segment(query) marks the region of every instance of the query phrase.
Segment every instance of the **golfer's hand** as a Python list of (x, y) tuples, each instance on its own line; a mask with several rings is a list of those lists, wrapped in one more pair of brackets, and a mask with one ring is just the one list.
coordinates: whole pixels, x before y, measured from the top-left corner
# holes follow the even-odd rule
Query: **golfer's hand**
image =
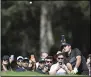
[(78, 71), (78, 70), (75, 66), (74, 70), (71, 71), (72, 74), (76, 74)]

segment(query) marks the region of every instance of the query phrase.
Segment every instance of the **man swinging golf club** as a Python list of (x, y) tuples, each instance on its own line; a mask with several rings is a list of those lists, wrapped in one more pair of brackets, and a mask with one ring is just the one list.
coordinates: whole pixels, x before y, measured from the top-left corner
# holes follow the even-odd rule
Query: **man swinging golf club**
[(82, 54), (80, 50), (78, 48), (72, 49), (70, 44), (66, 43), (65, 43), (61, 45), (61, 49), (59, 49), (63, 52), (67, 53), (68, 55), (68, 57), (66, 57), (70, 60), (68, 60), (71, 64), (73, 69), (72, 72), (72, 73), (77, 74), (88, 75), (89, 72), (87, 67), (85, 58)]

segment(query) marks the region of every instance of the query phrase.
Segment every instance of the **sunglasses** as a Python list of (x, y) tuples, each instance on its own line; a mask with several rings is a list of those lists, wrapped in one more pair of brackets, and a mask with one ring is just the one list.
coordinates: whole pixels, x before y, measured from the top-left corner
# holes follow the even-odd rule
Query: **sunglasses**
[(65, 59), (63, 58), (57, 58), (60, 59)]
[(46, 63), (52, 63), (52, 61), (46, 61)]
[(23, 61), (23, 63), (29, 63), (29, 61)]
[(23, 60), (18, 60), (18, 62), (23, 62)]

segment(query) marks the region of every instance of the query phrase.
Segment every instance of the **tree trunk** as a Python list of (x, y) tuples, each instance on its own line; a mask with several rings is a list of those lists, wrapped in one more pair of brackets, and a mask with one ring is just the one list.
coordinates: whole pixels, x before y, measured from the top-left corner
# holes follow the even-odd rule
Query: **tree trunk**
[(22, 52), (21, 50), (22, 54), (21, 52), (22, 56), (26, 56), (27, 54), (27, 49), (28, 41), (28, 37), (26, 33), (24, 32), (22, 32), (22, 37), (23, 35), (22, 40), (22, 44), (21, 48)]
[(48, 46), (49, 50), (48, 48), (49, 51), (51, 47), (54, 43), (53, 35), (52, 30), (51, 21), (50, 18), (47, 22), (47, 36), (48, 42)]
[(52, 33), (51, 22), (50, 18), (48, 18), (48, 10), (46, 6), (47, 5), (42, 5), (41, 9), (41, 13), (40, 26), (40, 52), (44, 52), (48, 53), (51, 47), (54, 43), (53, 37)]

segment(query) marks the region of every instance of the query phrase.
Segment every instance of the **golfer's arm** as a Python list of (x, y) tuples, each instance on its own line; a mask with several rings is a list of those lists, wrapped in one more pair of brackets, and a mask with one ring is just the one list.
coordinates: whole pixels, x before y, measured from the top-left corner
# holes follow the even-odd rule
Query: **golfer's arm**
[(77, 59), (75, 67), (78, 68), (80, 66), (81, 62), (81, 56), (77, 56), (76, 59)]

